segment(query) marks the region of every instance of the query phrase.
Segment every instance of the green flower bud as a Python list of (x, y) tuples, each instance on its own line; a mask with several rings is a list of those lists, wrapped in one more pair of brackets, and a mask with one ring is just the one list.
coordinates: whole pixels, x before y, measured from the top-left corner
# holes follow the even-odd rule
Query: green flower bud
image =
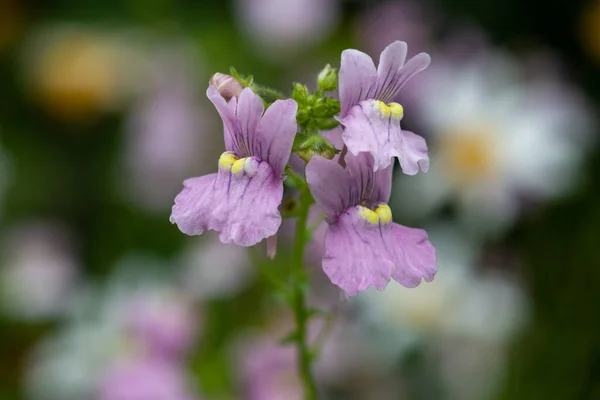
[(333, 129), (339, 125), (339, 122), (334, 118), (317, 118), (316, 120), (315, 118), (316, 125), (319, 130), (329, 130)]
[(334, 146), (326, 139), (319, 134), (315, 134), (310, 136), (303, 141), (300, 145), (298, 150), (298, 154), (301, 158), (307, 162), (309, 162), (312, 157), (316, 155), (329, 159), (333, 158), (337, 152)]
[(309, 96), (308, 88), (304, 85), (300, 83), (296, 83), (293, 88), (292, 93), (292, 98), (299, 104), (304, 104), (306, 103)]
[(329, 116), (332, 116), (340, 112), (340, 102), (332, 98), (326, 96), (325, 100), (325, 104), (326, 104), (328, 108)]
[(310, 116), (308, 112), (304, 109), (299, 109), (296, 115), (296, 120), (299, 125), (303, 125), (307, 123), (310, 118)]
[(316, 117), (323, 117), (330, 116), (329, 112), (329, 108), (327, 104), (321, 99), (320, 98), (312, 108), (312, 114)]
[(317, 83), (319, 89), (326, 92), (328, 91), (332, 91), (336, 89), (338, 84), (338, 73), (336, 68), (332, 68), (328, 63), (325, 68), (319, 73)]

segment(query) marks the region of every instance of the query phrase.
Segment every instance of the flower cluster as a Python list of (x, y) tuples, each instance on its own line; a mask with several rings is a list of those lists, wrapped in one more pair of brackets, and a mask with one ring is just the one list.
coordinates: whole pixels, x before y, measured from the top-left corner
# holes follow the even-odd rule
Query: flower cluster
[[(310, 192), (310, 196), (323, 213), (329, 226), (325, 238), (325, 251), (322, 266), (329, 279), (351, 296), (372, 286), (382, 291), (392, 278), (407, 287), (415, 287), (424, 279), (431, 282), (437, 270), (435, 250), (423, 230), (404, 227), (393, 222), (389, 206), (394, 158), (398, 158), (403, 172), (408, 175), (427, 171), (429, 164), (427, 145), (422, 137), (400, 128), (404, 108), (393, 100), (406, 82), (429, 65), (429, 55), (422, 53), (406, 61), (407, 43), (398, 41), (391, 44), (382, 52), (378, 68), (367, 54), (351, 49), (342, 53), (339, 75), (339, 103), (324, 92), (337, 89), (336, 70), (328, 66), (319, 76), (317, 93), (309, 94), (305, 86), (296, 84), (292, 99), (279, 99), (269, 104), (263, 94), (265, 87), (255, 86), (251, 77), (247, 79), (217, 75), (211, 82), (206, 93), (223, 120), (225, 151), (218, 160), (218, 172), (186, 180), (183, 191), (176, 197), (171, 219), (187, 235), (200, 235), (207, 229), (218, 231), (221, 242), (251, 246), (276, 235), (282, 220), (279, 207), (283, 201), (286, 172), (293, 182), (302, 182)], [(325, 125), (331, 128), (339, 122), (342, 128), (343, 147), (336, 149), (319, 132)], [(307, 163), (303, 177), (287, 165), (293, 152), (298, 152)]]

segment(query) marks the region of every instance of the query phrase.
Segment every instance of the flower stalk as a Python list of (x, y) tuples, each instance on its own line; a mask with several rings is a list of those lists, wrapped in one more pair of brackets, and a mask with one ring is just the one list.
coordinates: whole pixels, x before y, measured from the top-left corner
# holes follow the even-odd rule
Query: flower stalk
[(296, 345), (298, 357), (298, 369), (304, 389), (305, 397), (306, 400), (317, 400), (317, 390), (315, 381), (312, 374), (311, 365), (313, 358), (312, 350), (309, 345), (307, 331), (310, 314), (306, 302), (305, 293), (308, 286), (308, 278), (304, 270), (304, 265), (303, 258), (305, 246), (307, 242), (307, 226), (308, 214), (310, 206), (313, 202), (313, 198), (305, 182), (299, 187), (300, 195), (300, 203), (295, 235), (295, 239), (291, 262), (293, 279), (293, 296), (291, 304), (295, 315), (296, 331)]

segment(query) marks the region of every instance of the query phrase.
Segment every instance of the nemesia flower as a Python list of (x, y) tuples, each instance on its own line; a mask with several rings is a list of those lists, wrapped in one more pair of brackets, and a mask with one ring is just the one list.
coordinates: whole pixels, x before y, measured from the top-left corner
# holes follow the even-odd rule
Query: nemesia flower
[(373, 172), (374, 160), (369, 153), (362, 153), (357, 156), (346, 155), (347, 170), (334, 161), (315, 156), (306, 167), (306, 175), (308, 184), (317, 204), (325, 214), (329, 224), (325, 239), (325, 254), (322, 265), (324, 271), (331, 281), (352, 296), (372, 285), (382, 291), (392, 278), (408, 288), (418, 286), (423, 278), (427, 281), (432, 281), (437, 271), (435, 249), (427, 239), (426, 231), (405, 227), (393, 222), (391, 211), (387, 203), (390, 196), (391, 186), (392, 166)]
[(209, 86), (207, 93), (223, 120), (226, 150), (219, 159), (218, 173), (185, 180), (183, 192), (177, 195), (170, 220), (177, 225), (182, 232), (191, 235), (198, 235), (209, 229), (219, 232), (222, 243), (233, 243), (243, 246), (251, 246), (276, 233), (281, 223), (281, 216), (278, 209), (283, 197), (283, 172), (288, 161), (297, 127), (296, 122), (297, 103), (292, 100), (276, 100), (265, 112), (262, 100), (249, 88), (244, 89), (238, 99), (234, 97), (227, 103), (215, 86)]
[(142, 358), (118, 362), (109, 369), (100, 383), (98, 400), (105, 400), (192, 400), (196, 397), (191, 394), (190, 382), (182, 366), (150, 358)]
[[(440, 57), (425, 79), (414, 79), (409, 85), (418, 95), (415, 100), (415, 116), (427, 134), (435, 166), (430, 172), (412, 179), (397, 178), (398, 182), (394, 187), (404, 195), (398, 197), (398, 211), (409, 217), (425, 216), (449, 203), (454, 204), (459, 218), (465, 225), (481, 234), (486, 233), (496, 234), (508, 226), (519, 214), (522, 199), (534, 201), (557, 196), (575, 183), (581, 160), (591, 136), (594, 120), (580, 94), (558, 79), (537, 74), (531, 79), (527, 79), (523, 65), (505, 54), (489, 50), (468, 60)], [(544, 64), (544, 71), (552, 67)]]
[(387, 46), (381, 54), (377, 70), (372, 59), (366, 54), (357, 50), (349, 49), (342, 52), (341, 63), (339, 74), (339, 92), (341, 111), (339, 122), (344, 126), (342, 137), (349, 151), (355, 155), (361, 152), (370, 152), (374, 159), (374, 170), (384, 169), (393, 163), (393, 158), (397, 157), (404, 173), (414, 176), (419, 170), (428, 171), (429, 162), (425, 140), (412, 132), (402, 130), (400, 124), (404, 111), (401, 105), (392, 101), (406, 82), (429, 65), (430, 57), (425, 53), (420, 53), (406, 62), (407, 46), (405, 42), (397, 41)]

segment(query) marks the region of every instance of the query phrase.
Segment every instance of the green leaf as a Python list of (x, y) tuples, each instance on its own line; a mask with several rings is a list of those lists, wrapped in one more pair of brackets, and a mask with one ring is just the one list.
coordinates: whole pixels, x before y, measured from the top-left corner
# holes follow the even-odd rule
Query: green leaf
[(299, 336), (298, 331), (294, 330), (285, 336), (281, 339), (280, 340), (280, 344), (285, 345), (293, 344), (298, 342), (299, 340)]

